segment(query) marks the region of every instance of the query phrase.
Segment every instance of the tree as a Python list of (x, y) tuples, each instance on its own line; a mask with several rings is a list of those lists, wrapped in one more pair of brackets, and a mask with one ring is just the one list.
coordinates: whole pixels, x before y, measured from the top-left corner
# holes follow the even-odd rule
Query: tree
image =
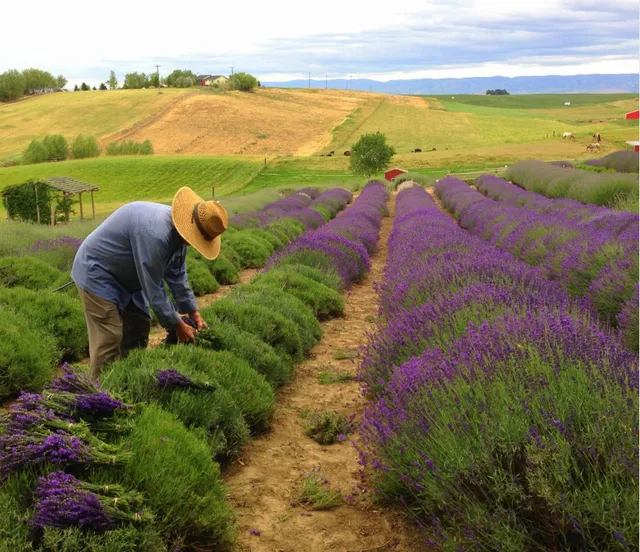
[(144, 88), (148, 86), (148, 76), (144, 73), (139, 73), (135, 72), (133, 73), (129, 73), (125, 75), (124, 88), (129, 89), (140, 89)]
[(190, 87), (196, 84), (196, 75), (192, 71), (188, 70), (174, 70), (171, 74), (166, 77), (166, 82), (167, 86), (171, 86), (175, 87), (182, 88)]
[(233, 90), (249, 91), (258, 86), (258, 82), (255, 77), (247, 73), (240, 72), (232, 75), (229, 79), (229, 88)]
[(102, 82), (100, 85), (99, 90), (107, 90), (107, 86)]
[(63, 75), (59, 75), (55, 78), (56, 84), (56, 88), (63, 89), (66, 85), (68, 81), (67, 80)]
[(117, 89), (118, 85), (118, 81), (113, 70), (112, 71), (111, 69), (109, 78), (107, 82), (110, 90), (112, 90)]
[(23, 96), (25, 85), (24, 75), (19, 70), (8, 70), (0, 75), (0, 101), (8, 101), (17, 99)]
[(152, 73), (149, 75), (148, 82), (148, 86), (156, 88), (160, 87), (159, 86), (159, 81), (158, 74), (156, 73)]
[(81, 87), (80, 87), (82, 91), (86, 91), (90, 90), (90, 87), (84, 82), (82, 82)]
[(56, 87), (56, 79), (49, 72), (34, 68), (29, 68), (22, 71), (25, 80), (24, 89), (24, 94), (32, 94), (36, 92), (43, 92), (48, 89), (52, 89)]
[(74, 85), (74, 91), (79, 91), (78, 85), (76, 85), (78, 84)]
[(496, 89), (494, 90), (488, 90), (486, 91), (486, 95), (510, 95), (510, 93), (505, 89)]
[(385, 135), (379, 132), (368, 134), (363, 134), (357, 142), (351, 147), (350, 165), (350, 169), (354, 174), (370, 176), (380, 172), (389, 166), (395, 152), (394, 148), (387, 144)]

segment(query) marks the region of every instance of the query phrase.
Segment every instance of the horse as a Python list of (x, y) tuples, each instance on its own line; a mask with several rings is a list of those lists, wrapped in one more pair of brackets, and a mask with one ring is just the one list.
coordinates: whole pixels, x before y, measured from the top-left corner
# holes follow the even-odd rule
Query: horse
[(586, 151), (591, 151), (595, 149), (596, 150), (600, 150), (600, 144), (596, 142), (595, 142), (588, 144), (586, 148)]
[(592, 137), (594, 141), (595, 142), (599, 143), (601, 140), (601, 138), (600, 133), (594, 133)]
[(571, 140), (571, 139), (576, 140), (575, 135), (571, 132), (564, 132), (562, 136), (563, 139), (567, 138)]

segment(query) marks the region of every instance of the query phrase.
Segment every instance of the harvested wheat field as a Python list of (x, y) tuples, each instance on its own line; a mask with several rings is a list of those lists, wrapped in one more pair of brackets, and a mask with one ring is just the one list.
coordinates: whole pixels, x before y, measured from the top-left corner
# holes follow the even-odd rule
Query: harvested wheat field
[(326, 90), (309, 90), (261, 89), (253, 93), (233, 92), (222, 94), (200, 94), (187, 97), (148, 125), (143, 124), (125, 136), (137, 140), (151, 139), (157, 154), (209, 154), (220, 155), (237, 154), (260, 155), (309, 155), (331, 142), (333, 128), (338, 125), (354, 110), (371, 98), (371, 94)]

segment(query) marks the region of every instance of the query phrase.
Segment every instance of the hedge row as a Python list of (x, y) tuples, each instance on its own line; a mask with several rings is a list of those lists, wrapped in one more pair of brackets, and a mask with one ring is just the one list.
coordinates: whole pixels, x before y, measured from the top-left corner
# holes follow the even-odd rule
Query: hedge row
[(571, 198), (587, 204), (609, 206), (622, 198), (638, 196), (638, 175), (630, 174), (597, 173), (576, 169), (559, 167), (540, 161), (529, 160), (516, 163), (508, 167), (504, 174), (506, 179), (525, 189), (553, 198)]

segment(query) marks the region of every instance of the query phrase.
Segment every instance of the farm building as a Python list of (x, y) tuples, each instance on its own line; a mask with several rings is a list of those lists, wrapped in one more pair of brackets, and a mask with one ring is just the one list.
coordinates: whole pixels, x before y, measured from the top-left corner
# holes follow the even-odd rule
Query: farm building
[(201, 86), (212, 86), (217, 85), (219, 86), (228, 83), (228, 78), (222, 75), (197, 75), (196, 80), (197, 78), (197, 83)]
[(625, 119), (639, 119), (639, 115), (640, 111), (638, 110), (634, 111), (633, 111), (626, 114)]
[(389, 181), (390, 182), (397, 176), (401, 174), (407, 173), (407, 171), (403, 169), (398, 168), (394, 168), (385, 172), (385, 179)]
[(640, 152), (640, 141), (626, 141), (626, 143), (634, 147), (634, 151), (636, 152)]

